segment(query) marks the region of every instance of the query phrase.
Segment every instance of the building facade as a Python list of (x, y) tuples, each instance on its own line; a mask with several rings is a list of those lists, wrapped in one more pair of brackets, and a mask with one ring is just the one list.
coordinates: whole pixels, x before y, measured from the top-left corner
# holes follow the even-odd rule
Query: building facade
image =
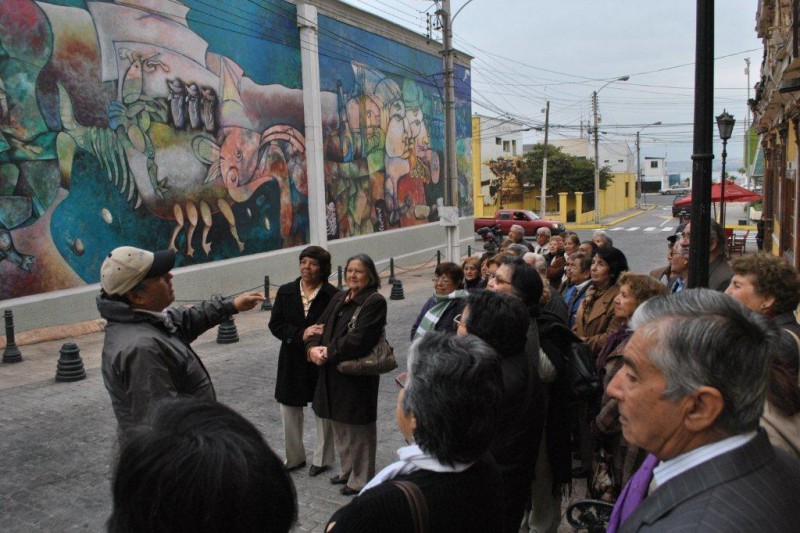
[(522, 155), (522, 135), (527, 127), (521, 123), (510, 119), (502, 119), (475, 114), (472, 118), (472, 138), (474, 213), (476, 217), (493, 216), (496, 209), (501, 207), (512, 208), (523, 208), (523, 188), (514, 171), (514, 164)]
[(800, 21), (797, 17), (799, 7), (798, 0), (759, 0), (756, 15), (756, 30), (764, 45), (764, 54), (761, 66), (761, 77), (755, 88), (755, 96), (749, 103), (754, 115), (753, 127), (760, 136), (764, 159), (763, 194), (764, 249), (772, 254), (786, 257), (796, 268), (800, 268), (800, 233), (798, 229), (798, 215), (800, 211), (800, 184), (797, 178), (800, 111)]
[[(177, 287), (185, 283), (197, 300), (216, 292), (229, 294), (259, 286), (265, 273), (282, 283), (295, 275), (297, 248), (311, 243), (328, 247), (339, 262), (356, 251), (369, 253), (378, 261), (440, 246), (445, 234), (436, 221), (444, 193), (444, 117), (441, 45), (335, 0), (210, 3), (199, 0), (116, 0), (87, 2), (71, 0), (3, 0), (0, 11), (0, 300), (34, 322), (62, 296), (68, 321), (92, 318), (101, 262), (109, 250), (121, 245), (177, 250)], [(469, 56), (456, 55), (457, 167), (462, 218), (472, 215), (472, 159)]]

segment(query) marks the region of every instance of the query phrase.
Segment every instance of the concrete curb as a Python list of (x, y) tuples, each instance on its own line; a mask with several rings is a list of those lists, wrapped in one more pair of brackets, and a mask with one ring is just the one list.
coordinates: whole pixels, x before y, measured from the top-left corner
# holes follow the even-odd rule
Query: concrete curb
[(638, 216), (657, 207), (656, 205), (649, 205), (649, 206), (639, 209), (634, 212), (609, 221), (598, 224), (577, 224), (569, 225), (567, 229), (570, 230), (598, 229), (605, 228), (609, 226), (614, 226)]

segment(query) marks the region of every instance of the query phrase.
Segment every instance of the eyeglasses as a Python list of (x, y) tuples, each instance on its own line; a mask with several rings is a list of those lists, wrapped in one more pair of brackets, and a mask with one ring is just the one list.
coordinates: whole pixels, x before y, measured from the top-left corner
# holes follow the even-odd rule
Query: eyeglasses
[(490, 279), (494, 279), (496, 284), (511, 284), (511, 282), (503, 279), (499, 277), (496, 273), (490, 273), (489, 276)]
[(452, 284), (453, 282), (449, 277), (445, 276), (442, 276), (438, 277), (433, 277), (431, 281), (435, 284), (439, 283), (444, 284)]
[(456, 326), (459, 327), (463, 326), (466, 327), (465, 323), (462, 320), (462, 314), (459, 314), (454, 317), (453, 321)]
[(395, 382), (398, 386), (400, 389), (404, 389), (407, 381), (408, 379), (408, 372), (402, 372), (395, 377)]

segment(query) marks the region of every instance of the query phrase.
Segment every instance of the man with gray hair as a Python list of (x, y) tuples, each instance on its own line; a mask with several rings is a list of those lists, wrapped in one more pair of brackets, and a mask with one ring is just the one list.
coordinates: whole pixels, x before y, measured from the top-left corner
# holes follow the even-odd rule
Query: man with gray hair
[(534, 247), (524, 239), (524, 228), (519, 225), (515, 224), (510, 227), (508, 237), (501, 245), (500, 251), (505, 251), (510, 248), (511, 245), (517, 245), (524, 246), (527, 251), (534, 251)]
[(609, 248), (613, 247), (613, 240), (605, 231), (601, 230), (594, 230), (592, 240), (598, 247), (604, 247)]
[(533, 252), (544, 255), (548, 251), (548, 247), (549, 241), (551, 237), (551, 232), (549, 228), (545, 227), (539, 227), (536, 232), (536, 242), (533, 246)]
[(800, 505), (800, 463), (770, 445), (765, 432), (759, 430), (759, 420), (764, 406), (768, 369), (779, 338), (777, 327), (767, 319), (746, 309), (727, 296), (708, 289), (695, 289), (648, 300), (637, 309), (629, 323), (634, 333), (624, 350), (623, 366), (607, 386), (607, 393), (618, 402), (621, 427), (626, 441), (649, 452), (643, 464), (622, 491), (611, 516), (608, 532), (659, 531), (793, 531), (797, 526), (795, 514)]

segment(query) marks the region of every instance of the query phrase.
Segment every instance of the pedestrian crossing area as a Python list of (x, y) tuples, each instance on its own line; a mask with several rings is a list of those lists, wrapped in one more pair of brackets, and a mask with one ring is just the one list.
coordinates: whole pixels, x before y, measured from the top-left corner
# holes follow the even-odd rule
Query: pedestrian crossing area
[(631, 232), (640, 231), (647, 233), (654, 233), (658, 232), (665, 233), (674, 233), (677, 226), (667, 226), (663, 227), (655, 226), (642, 227), (638, 226), (629, 227), (621, 226), (616, 226), (607, 230), (612, 232), (619, 231), (627, 231)]
[[(674, 234), (677, 228), (677, 225), (669, 225), (665, 226), (633, 226), (629, 227), (625, 226), (617, 226), (607, 229), (608, 232), (636, 232), (653, 235), (662, 234), (666, 236)], [(747, 237), (747, 243), (755, 243), (755, 231), (750, 231)]]

